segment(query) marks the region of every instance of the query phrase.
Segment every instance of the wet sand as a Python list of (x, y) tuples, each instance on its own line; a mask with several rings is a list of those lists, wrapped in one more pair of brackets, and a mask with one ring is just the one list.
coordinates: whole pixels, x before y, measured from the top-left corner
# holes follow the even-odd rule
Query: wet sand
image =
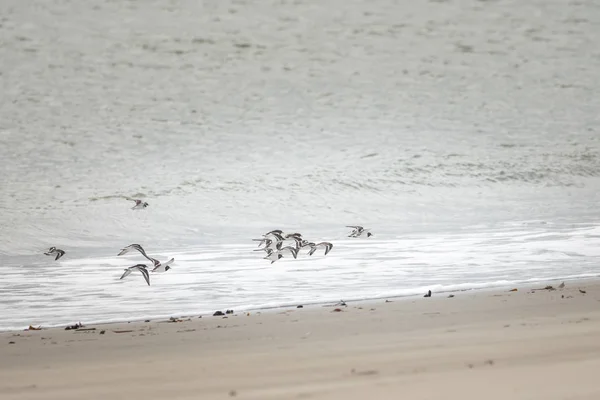
[(382, 300), (336, 306), (311, 306), (266, 312), (236, 313), (222, 317), (208, 316), (184, 318), (182, 322), (157, 321), (85, 326), (96, 330), (76, 331), (58, 328), (35, 331), (7, 332), (0, 334), (0, 398), (5, 399), (165, 399), (222, 399), (236, 397), (246, 399), (339, 399), (391, 398), (430, 399), (434, 398), (539, 399), (600, 399), (600, 383), (597, 378), (600, 365), (600, 284), (596, 281), (568, 283), (562, 290), (532, 292), (531, 288), (521, 287), (516, 292), (490, 291), (457, 292), (452, 299), (446, 294), (435, 294), (430, 298)]

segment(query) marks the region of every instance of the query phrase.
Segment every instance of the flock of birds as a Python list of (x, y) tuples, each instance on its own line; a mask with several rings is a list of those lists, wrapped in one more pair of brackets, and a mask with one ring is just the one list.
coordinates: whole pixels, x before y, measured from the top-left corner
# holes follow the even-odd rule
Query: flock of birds
[[(327, 255), (333, 247), (332, 243), (323, 241), (317, 243), (308, 241), (302, 238), (302, 234), (298, 233), (285, 233), (281, 230), (277, 229), (266, 233), (259, 239), (251, 239), (259, 242), (257, 251), (265, 251), (266, 255), (264, 259), (270, 260), (272, 264), (285, 256), (291, 256), (296, 259), (301, 250), (308, 249), (308, 256), (312, 256), (319, 248), (324, 248), (324, 255)], [(148, 256), (140, 244), (130, 244), (122, 249), (116, 256), (120, 256), (132, 251), (137, 251), (144, 257), (153, 263), (152, 270), (148, 265), (140, 263), (124, 269), (124, 272), (120, 278), (123, 279), (128, 276), (133, 272), (140, 272), (147, 284), (150, 285), (150, 272), (165, 272), (172, 268), (170, 266), (175, 260), (173, 258), (163, 263), (156, 259)], [(364, 236), (369, 237), (373, 236), (369, 229), (365, 229), (361, 226), (346, 226), (353, 229), (347, 237), (356, 238)], [(65, 251), (52, 246), (44, 254), (50, 256), (55, 256), (55, 260), (60, 259), (65, 253)], [(148, 207), (148, 203), (138, 199), (127, 199), (136, 202), (131, 210), (139, 210)]]
[[(121, 279), (125, 278), (133, 272), (137, 271), (141, 273), (147, 284), (150, 285), (150, 272), (154, 273), (157, 272), (165, 272), (172, 268), (170, 266), (175, 260), (173, 258), (163, 263), (156, 259), (148, 256), (142, 246), (138, 244), (130, 244), (122, 249), (116, 256), (121, 256), (133, 250), (137, 251), (142, 254), (142, 256), (151, 261), (153, 265), (152, 270), (147, 264), (137, 264), (124, 269), (124, 272), (120, 278)], [(66, 252), (53, 246), (43, 254), (50, 256), (56, 254), (55, 260), (59, 260)]]
[[(263, 258), (271, 261), (271, 264), (286, 256), (292, 256), (295, 260), (302, 249), (309, 248), (308, 255), (311, 256), (320, 248), (324, 248), (324, 255), (327, 255), (333, 247), (333, 244), (329, 242), (319, 242), (317, 243), (308, 241), (302, 238), (302, 234), (298, 233), (285, 233), (281, 230), (273, 230), (262, 235), (261, 239), (251, 239), (259, 242), (257, 251), (264, 251), (268, 254)], [(373, 236), (369, 229), (365, 229), (361, 226), (346, 226), (354, 230), (347, 236), (354, 238), (364, 236), (368, 237)]]

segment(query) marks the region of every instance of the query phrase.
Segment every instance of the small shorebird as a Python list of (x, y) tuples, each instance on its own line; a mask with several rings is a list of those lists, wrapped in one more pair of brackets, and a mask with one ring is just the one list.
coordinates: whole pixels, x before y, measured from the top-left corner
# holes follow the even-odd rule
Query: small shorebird
[(278, 252), (275, 252), (271, 250), (266, 257), (263, 258), (271, 261), (271, 264), (280, 259), (283, 258), (283, 255)]
[(323, 247), (325, 248), (325, 252), (324, 255), (327, 255), (330, 250), (331, 250), (333, 246), (332, 243), (328, 242), (321, 242), (317, 244), (313, 244), (313, 246), (311, 246), (311, 249), (308, 254), (310, 256), (315, 253), (315, 252), (319, 247)]
[[(274, 249), (279, 250), (281, 249), (283, 242), (274, 242), (269, 239), (265, 239), (266, 241), (266, 245), (267, 246), (252, 250), (255, 251), (264, 251), (268, 253), (274, 250)], [(255, 240), (259, 240), (257, 239), (252, 239)]]
[(372, 233), (369, 233), (370, 229), (365, 229), (361, 226), (347, 226), (345, 227), (352, 228), (353, 228), (353, 230), (348, 237), (359, 237), (365, 235), (368, 237), (372, 236)]
[(282, 253), (288, 252), (290, 254), (295, 258), (297, 257), (298, 250), (297, 249), (290, 246), (283, 247), (279, 246), (278, 245), (277, 250), (270, 249), (266, 249), (268, 255), (262, 258), (265, 259), (271, 260), (271, 264), (276, 261), (284, 257)]
[(149, 204), (139, 199), (128, 199), (135, 202), (135, 206), (134, 206), (130, 209), (135, 210), (142, 209), (148, 207)]
[(286, 239), (301, 238), (302, 235), (299, 233), (292, 233), (288, 234), (283, 232), (282, 230), (277, 229), (269, 232), (263, 235), (263, 237), (274, 236), (275, 238), (283, 240)]
[(50, 247), (47, 252), (44, 253), (44, 254), (49, 256), (54, 254), (56, 253), (55, 261), (62, 257), (65, 253), (65, 251), (64, 251), (55, 247)]
[(150, 285), (150, 281), (149, 274), (147, 268), (147, 266), (143, 264), (136, 264), (136, 265), (129, 267), (123, 270), (125, 271), (120, 278), (121, 279), (125, 278), (133, 272), (136, 271), (140, 271), (148, 285)]
[(271, 239), (265, 237), (261, 239), (252, 239), (253, 241), (257, 241), (259, 242), (258, 247), (261, 247), (264, 243), (265, 247), (263, 248), (269, 248), (275, 243), (281, 243), (279, 242), (275, 242)]
[(168, 266), (174, 262), (174, 258), (172, 258), (166, 262), (162, 263), (158, 260), (148, 256), (140, 244), (131, 244), (122, 249), (117, 255), (120, 256), (125, 254), (132, 250), (136, 250), (142, 254), (145, 258), (152, 262), (154, 267), (151, 272), (165, 272), (170, 269), (172, 269)]
[(313, 247), (311, 246), (315, 244), (312, 242), (310, 242), (304, 239), (296, 239), (296, 243), (298, 248), (300, 249), (306, 247)]
[(263, 235), (262, 234), (263, 238), (269, 239), (273, 241), (277, 241), (279, 242), (285, 240), (285, 239), (280, 232), (282, 231), (278, 230), (274, 230)]
[(164, 263), (162, 263), (156, 259), (152, 259), (154, 264), (154, 268), (150, 271), (153, 272), (165, 272), (172, 268), (169, 265), (173, 263), (175, 258), (171, 258), (171, 259)]
[(278, 253), (289, 252), (294, 258), (295, 259), (297, 258), (298, 250), (299, 249), (290, 246), (287, 246), (278, 248)]

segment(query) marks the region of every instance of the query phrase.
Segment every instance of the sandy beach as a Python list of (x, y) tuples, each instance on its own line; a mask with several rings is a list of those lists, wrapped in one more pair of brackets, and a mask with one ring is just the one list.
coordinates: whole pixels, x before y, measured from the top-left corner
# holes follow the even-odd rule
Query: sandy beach
[(185, 317), (179, 322), (154, 321), (84, 326), (89, 330), (44, 329), (37, 331), (3, 332), (0, 336), (0, 398), (5, 399), (165, 399), (221, 399), (237, 397), (247, 399), (339, 399), (390, 398), (431, 399), (435, 398), (540, 399), (600, 399), (600, 385), (597, 379), (600, 362), (600, 284), (596, 281), (568, 282), (564, 289), (531, 291), (546, 285), (509, 290), (457, 292), (453, 296), (434, 293), (431, 298), (394, 299), (347, 304), (343, 306), (323, 305), (220, 316)]

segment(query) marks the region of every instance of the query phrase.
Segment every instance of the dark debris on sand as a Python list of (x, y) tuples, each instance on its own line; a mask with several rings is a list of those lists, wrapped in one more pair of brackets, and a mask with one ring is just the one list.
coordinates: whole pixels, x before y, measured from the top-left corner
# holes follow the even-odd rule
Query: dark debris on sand
[(65, 326), (65, 330), (75, 330), (84, 327), (84, 325), (79, 322), (73, 325), (70, 325), (66, 327)]

